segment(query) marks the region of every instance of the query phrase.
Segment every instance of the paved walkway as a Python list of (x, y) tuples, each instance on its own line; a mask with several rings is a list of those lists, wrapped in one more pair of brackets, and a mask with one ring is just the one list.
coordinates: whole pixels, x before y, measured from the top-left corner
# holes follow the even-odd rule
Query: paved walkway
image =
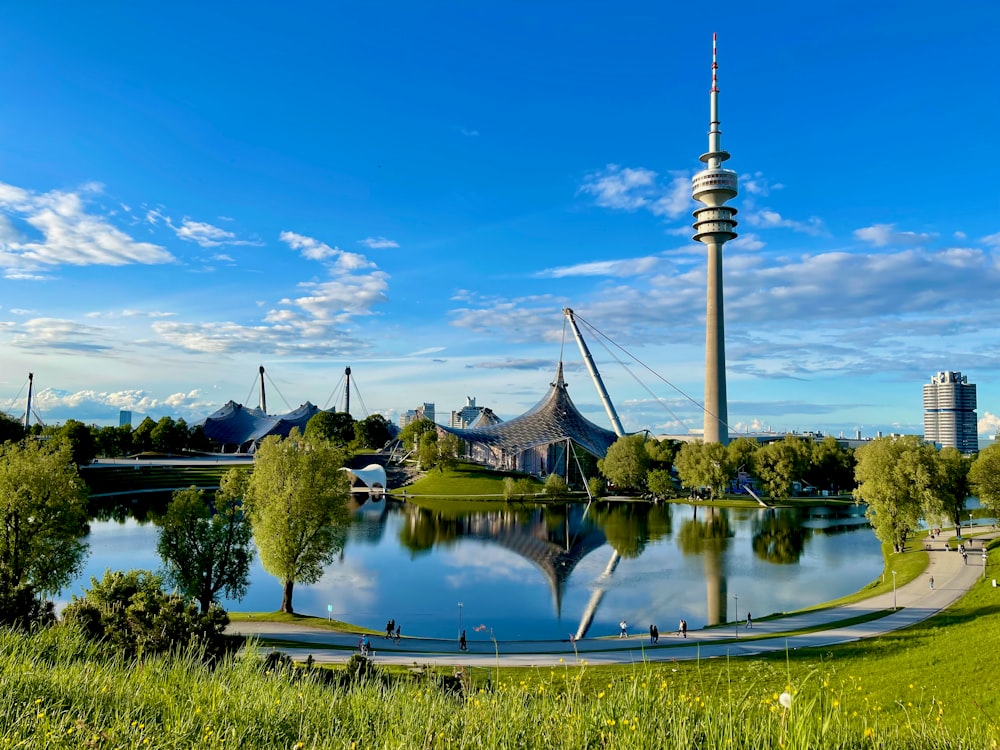
[[(379, 636), (370, 636), (376, 663), (405, 665), (504, 666), (548, 666), (581, 660), (593, 665), (683, 660), (731, 655), (746, 655), (836, 644), (882, 635), (920, 622), (948, 607), (963, 595), (985, 571), (981, 548), (992, 536), (976, 537), (966, 565), (958, 551), (945, 551), (946, 536), (927, 541), (932, 545), (929, 568), (913, 581), (893, 591), (850, 604), (753, 622), (752, 630), (739, 625), (688, 631), (686, 640), (673, 633), (661, 633), (659, 645), (651, 646), (647, 634), (624, 638), (598, 638), (569, 641), (513, 641), (469, 640), (467, 652), (459, 652), (455, 640), (413, 637), (402, 638), (398, 644)], [(231, 623), (226, 632), (293, 642), (309, 641), (309, 647), (290, 646), (280, 649), (301, 662), (311, 655), (317, 663), (344, 663), (357, 651), (359, 635), (315, 629), (310, 626), (240, 619)], [(842, 622), (887, 611), (891, 613), (855, 625)], [(807, 629), (814, 632), (794, 634)]]

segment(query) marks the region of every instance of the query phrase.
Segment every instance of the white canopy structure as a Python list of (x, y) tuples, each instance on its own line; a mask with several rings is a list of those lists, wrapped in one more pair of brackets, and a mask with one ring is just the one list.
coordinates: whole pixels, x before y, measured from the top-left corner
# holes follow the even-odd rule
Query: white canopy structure
[(386, 488), (386, 473), (384, 467), (376, 463), (372, 463), (360, 469), (341, 468), (363, 483), (365, 489), (363, 490), (360, 486), (356, 487), (352, 484), (352, 491), (365, 491), (371, 492), (377, 489), (383, 492)]

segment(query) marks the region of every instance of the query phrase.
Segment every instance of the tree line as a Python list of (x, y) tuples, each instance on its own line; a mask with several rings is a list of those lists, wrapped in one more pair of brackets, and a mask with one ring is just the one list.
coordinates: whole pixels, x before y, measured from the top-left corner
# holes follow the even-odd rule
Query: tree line
[[(85, 465), (99, 457), (117, 458), (146, 453), (157, 453), (175, 455), (216, 451), (220, 448), (206, 436), (202, 425), (189, 425), (183, 418), (175, 419), (167, 415), (155, 421), (147, 416), (136, 426), (105, 426), (89, 425), (72, 418), (59, 425), (45, 426), (34, 424), (27, 433), (18, 421), (0, 412), (0, 442), (22, 439), (28, 434), (50, 440), (65, 441), (69, 445), (74, 464)], [(310, 419), (306, 426), (310, 439), (321, 439), (331, 441), (352, 452), (383, 447), (392, 438), (393, 426), (379, 413), (360, 420), (354, 420), (349, 413), (320, 411)]]

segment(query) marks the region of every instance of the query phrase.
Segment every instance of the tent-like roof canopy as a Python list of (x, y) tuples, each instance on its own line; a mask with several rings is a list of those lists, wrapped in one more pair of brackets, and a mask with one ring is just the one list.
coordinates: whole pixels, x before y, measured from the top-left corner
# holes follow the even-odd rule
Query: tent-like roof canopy
[(570, 398), (563, 376), (563, 367), (560, 361), (557, 371), (556, 378), (545, 397), (529, 411), (509, 421), (472, 428), (441, 428), (469, 442), (491, 445), (507, 451), (516, 452), (569, 439), (596, 457), (603, 458), (609, 448), (618, 438), (613, 431), (601, 427), (585, 418), (577, 409)]
[(310, 418), (321, 409), (308, 401), (291, 412), (281, 415), (267, 415), (258, 408), (248, 407), (230, 401), (204, 420), (203, 428), (206, 436), (223, 445), (233, 445), (242, 446), (248, 443), (254, 443), (269, 435), (278, 435), (285, 438), (296, 426), (303, 432)]
[(340, 471), (345, 471), (352, 475), (362, 482), (370, 490), (376, 487), (380, 487), (385, 490), (387, 486), (386, 472), (385, 469), (381, 464), (373, 463), (361, 468), (354, 468), (342, 467)]

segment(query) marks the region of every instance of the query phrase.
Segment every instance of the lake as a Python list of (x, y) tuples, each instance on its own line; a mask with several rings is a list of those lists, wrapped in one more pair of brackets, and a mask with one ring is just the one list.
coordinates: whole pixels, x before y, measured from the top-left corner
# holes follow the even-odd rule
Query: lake
[[(296, 612), (337, 618), (380, 630), (393, 617), (406, 634), (456, 638), (461, 626), (471, 638), (552, 639), (616, 634), (622, 618), (640, 632), (654, 623), (665, 633), (675, 630), (681, 617), (693, 628), (744, 617), (748, 609), (757, 617), (820, 603), (858, 590), (882, 574), (882, 550), (859, 507), (838, 505), (800, 509), (737, 509), (621, 502), (586, 505), (491, 505), (478, 512), (433, 511), (392, 499), (364, 502), (357, 506), (343, 551), (317, 584), (295, 586), (293, 602)], [(91, 523), (89, 560), (82, 576), (62, 597), (81, 593), (104, 569), (161, 568), (156, 552), (157, 526), (128, 517)], [(228, 610), (275, 611), (281, 604), (281, 584), (254, 561), (248, 593), (241, 602), (223, 601)]]

